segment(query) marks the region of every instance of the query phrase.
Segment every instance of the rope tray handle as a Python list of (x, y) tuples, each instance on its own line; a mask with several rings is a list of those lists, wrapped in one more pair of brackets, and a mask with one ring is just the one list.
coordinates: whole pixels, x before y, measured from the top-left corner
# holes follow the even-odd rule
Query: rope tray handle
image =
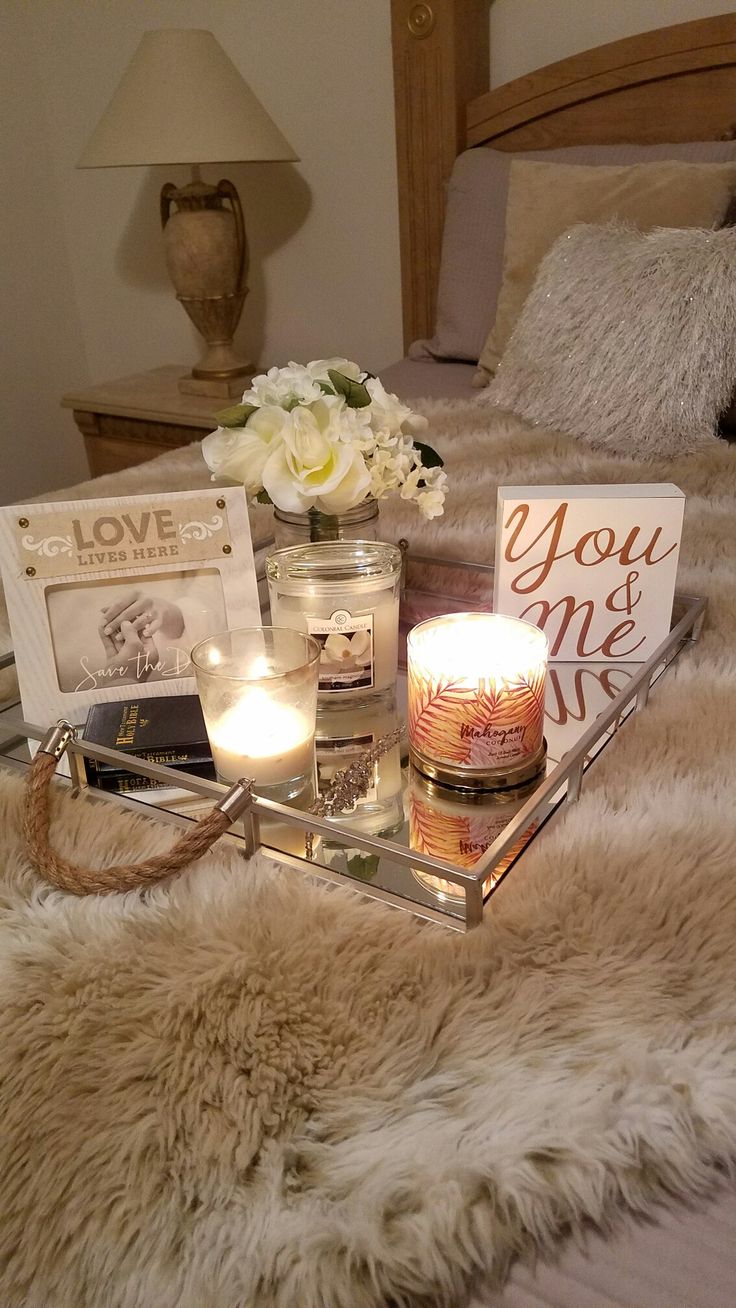
[(45, 736), (33, 761), (27, 778), (24, 809), (24, 836), (32, 864), (39, 875), (57, 888), (76, 895), (123, 892), (154, 884), (180, 871), (206, 853), (220, 836), (249, 809), (252, 801), (252, 780), (244, 779), (236, 782), (210, 812), (199, 820), (165, 852), (140, 863), (123, 864), (96, 870), (71, 863), (52, 849), (49, 842), (50, 810), (50, 783), (59, 761), (71, 741), (76, 739), (76, 730), (69, 722), (61, 720)]

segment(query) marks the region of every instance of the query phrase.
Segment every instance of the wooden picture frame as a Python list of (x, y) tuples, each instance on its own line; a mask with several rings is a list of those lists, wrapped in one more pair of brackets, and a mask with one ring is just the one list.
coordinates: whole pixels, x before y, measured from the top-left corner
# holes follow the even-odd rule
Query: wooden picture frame
[(0, 544), (3, 577), (24, 717), (44, 729), (62, 717), (81, 727), (92, 704), (133, 698), (194, 693), (196, 689), (189, 654), (194, 643), (215, 631), (260, 624), (260, 609), (246, 501), (242, 487), (10, 506), (0, 509)]

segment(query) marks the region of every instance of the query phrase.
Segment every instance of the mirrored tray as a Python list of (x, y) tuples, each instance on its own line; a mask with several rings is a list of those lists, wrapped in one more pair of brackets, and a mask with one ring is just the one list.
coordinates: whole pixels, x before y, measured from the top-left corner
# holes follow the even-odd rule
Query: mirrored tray
[[(585, 772), (629, 715), (645, 708), (651, 689), (688, 644), (698, 639), (705, 611), (704, 599), (677, 595), (669, 637), (646, 663), (556, 663), (549, 668), (545, 721), (547, 771), (532, 790), (465, 799), (458, 793), (425, 781), (409, 764), (406, 738), (378, 761), (369, 794), (337, 819), (324, 819), (256, 797), (249, 814), (224, 838), (237, 841), (248, 855), (258, 848), (284, 864), (324, 879), (353, 886), (358, 891), (459, 931), (478, 925), (488, 902), (562, 804), (578, 799)], [(317, 729), (317, 759), (320, 787), (328, 786), (332, 774), (406, 718), (405, 644), (408, 631), (418, 622), (443, 613), (492, 609), (493, 569), (487, 566), (407, 554), (400, 617), (400, 670), (395, 691), (360, 705), (319, 710)], [(72, 785), (86, 787), (82, 756), (125, 765), (139, 776), (157, 780), (165, 787), (119, 795), (88, 788), (92, 800), (127, 806), (180, 826), (195, 820), (225, 793), (226, 787), (92, 745), (80, 738), (71, 748)], [(0, 762), (26, 768), (30, 759), (28, 741), (40, 741), (50, 724), (32, 725), (22, 721), (17, 704), (4, 705), (0, 713)], [(10, 654), (0, 659), (0, 668), (13, 662)]]

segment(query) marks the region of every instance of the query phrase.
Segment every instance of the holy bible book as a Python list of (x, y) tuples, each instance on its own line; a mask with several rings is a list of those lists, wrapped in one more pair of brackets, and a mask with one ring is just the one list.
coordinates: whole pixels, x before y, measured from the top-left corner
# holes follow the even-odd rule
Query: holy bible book
[[(89, 710), (83, 734), (85, 739), (137, 757), (146, 761), (215, 780), (215, 770), (199, 699), (195, 694), (96, 704)], [(88, 783), (106, 789), (126, 792), (131, 790), (158, 788), (165, 785), (112, 764), (85, 759)]]
[(494, 609), (499, 613), (524, 619), (546, 631), (552, 661), (643, 662), (654, 652), (670, 630), (685, 501), (683, 493), (673, 484), (501, 487), (498, 491)]

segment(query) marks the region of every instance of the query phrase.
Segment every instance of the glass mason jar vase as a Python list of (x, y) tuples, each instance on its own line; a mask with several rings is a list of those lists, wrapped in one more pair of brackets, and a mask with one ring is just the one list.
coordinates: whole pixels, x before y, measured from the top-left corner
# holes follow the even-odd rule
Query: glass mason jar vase
[(334, 706), (371, 699), (395, 686), (398, 658), (398, 621), (402, 556), (399, 548), (388, 543), (368, 541), (336, 541), (299, 545), (270, 553), (266, 563), (272, 620), (276, 625), (293, 627), (313, 637), (320, 644), (319, 702), (331, 701)]
[(359, 505), (339, 515), (329, 515), (313, 508), (307, 513), (291, 513), (274, 507), (274, 528), (275, 544), (278, 549), (311, 542), (350, 540), (374, 540), (378, 539), (379, 505), (376, 499), (367, 499)]

